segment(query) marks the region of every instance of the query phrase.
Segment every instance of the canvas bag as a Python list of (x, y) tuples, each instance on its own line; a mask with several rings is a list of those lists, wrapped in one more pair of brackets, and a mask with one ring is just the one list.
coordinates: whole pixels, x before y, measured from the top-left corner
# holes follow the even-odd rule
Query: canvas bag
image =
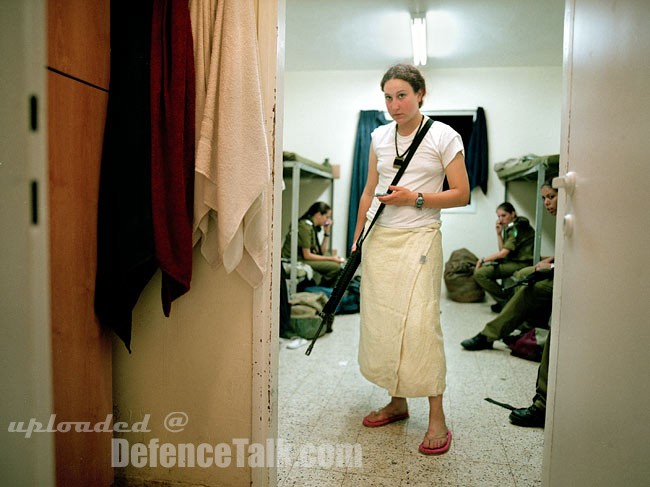
[(474, 271), (478, 257), (466, 248), (462, 248), (452, 252), (448, 261), (446, 262), (443, 275), (447, 291), (447, 296), (452, 300), (458, 302), (473, 302), (482, 301), (485, 297), (485, 291), (475, 281), (473, 277)]
[[(290, 300), (291, 308), (289, 334), (307, 339), (312, 339), (318, 330), (321, 320), (318, 314), (323, 308), (327, 301), (327, 297), (325, 293), (321, 292), (296, 292)], [(320, 335), (324, 334), (325, 330), (320, 330)]]

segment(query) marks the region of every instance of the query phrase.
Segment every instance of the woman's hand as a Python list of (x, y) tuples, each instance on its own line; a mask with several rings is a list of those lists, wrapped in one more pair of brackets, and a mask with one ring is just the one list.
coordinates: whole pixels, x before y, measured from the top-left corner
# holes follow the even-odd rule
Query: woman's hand
[(396, 186), (390, 186), (387, 188), (393, 192), (385, 196), (381, 196), (377, 197), (380, 202), (387, 205), (404, 206), (415, 206), (415, 201), (417, 198), (417, 193), (410, 190), (404, 187)]
[(497, 221), (495, 226), (497, 235), (501, 235), (501, 234), (503, 227), (502, 223), (498, 220)]
[(553, 264), (551, 262), (543, 261), (539, 261), (534, 267), (535, 270), (549, 270), (553, 268)]

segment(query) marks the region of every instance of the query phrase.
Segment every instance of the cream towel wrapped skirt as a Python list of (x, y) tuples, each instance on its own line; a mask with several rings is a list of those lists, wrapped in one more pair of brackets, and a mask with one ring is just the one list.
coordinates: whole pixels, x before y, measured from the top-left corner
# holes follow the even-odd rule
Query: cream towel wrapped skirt
[(426, 227), (403, 229), (375, 226), (363, 245), (362, 255), (361, 306), (361, 322), (359, 360), (360, 369), (365, 378), (388, 391), (392, 397), (425, 397), (441, 395), (446, 387), (446, 364), (440, 318), (440, 298), (443, 263), (440, 224), (436, 223)]

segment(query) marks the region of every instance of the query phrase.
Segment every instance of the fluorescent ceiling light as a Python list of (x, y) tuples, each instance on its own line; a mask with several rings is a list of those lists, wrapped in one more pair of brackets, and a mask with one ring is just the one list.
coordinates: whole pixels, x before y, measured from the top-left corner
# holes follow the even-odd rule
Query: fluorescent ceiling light
[(426, 19), (424, 15), (418, 14), (411, 17), (411, 33), (413, 52), (413, 63), (415, 66), (422, 65), (422, 66), (426, 65), (427, 59), (427, 46)]

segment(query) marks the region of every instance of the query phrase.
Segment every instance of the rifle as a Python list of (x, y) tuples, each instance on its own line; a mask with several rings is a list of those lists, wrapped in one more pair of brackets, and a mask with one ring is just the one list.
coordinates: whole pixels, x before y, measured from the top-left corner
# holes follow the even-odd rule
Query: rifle
[(326, 326), (326, 331), (331, 333), (336, 310), (361, 261), (361, 248), (358, 246), (350, 255), (344, 267), (338, 277), (335, 284), (331, 295), (324, 307), (323, 310), (317, 313), (321, 318), (321, 322), (310, 344), (305, 353), (306, 355), (310, 355), (314, 345), (324, 326)]
[[(367, 229), (362, 232), (357, 241), (355, 250), (351, 253), (345, 265), (337, 279), (330, 297), (320, 313), (318, 313), (321, 318), (321, 322), (305, 353), (309, 356), (324, 326), (326, 326), (326, 331), (331, 332), (336, 310), (348, 286), (361, 262), (361, 250), (362, 244), (384, 208), (385, 204), (381, 203), (377, 210), (373, 219)], [(390, 185), (396, 185), (407, 167), (409, 162), (427, 131), (433, 123), (432, 119), (428, 118), (422, 129), (418, 131), (408, 150), (408, 154), (401, 164)], [(387, 189), (386, 193), (389, 194), (393, 191)]]
[(529, 286), (541, 280), (552, 279), (554, 275), (554, 269), (540, 269), (542, 270), (537, 270), (526, 276), (520, 279), (515, 279), (510, 283), (503, 287), (503, 290), (508, 290), (513, 288), (517, 286), (524, 285)]

